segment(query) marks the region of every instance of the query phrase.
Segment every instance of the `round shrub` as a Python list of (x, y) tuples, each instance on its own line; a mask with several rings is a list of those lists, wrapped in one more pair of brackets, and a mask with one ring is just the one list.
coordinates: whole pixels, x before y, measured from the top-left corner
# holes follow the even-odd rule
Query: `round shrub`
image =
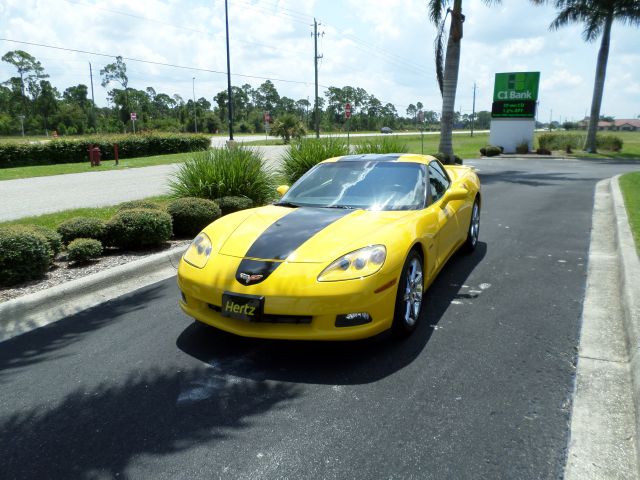
[(176, 199), (168, 205), (167, 211), (171, 216), (173, 223), (173, 231), (176, 236), (182, 236), (193, 237), (199, 233), (203, 228), (221, 216), (221, 211), (216, 202), (201, 198), (188, 197)]
[(485, 155), (488, 157), (496, 156), (501, 154), (502, 152), (501, 147), (491, 145), (487, 145), (485, 148)]
[(5, 227), (0, 229), (0, 285), (7, 286), (14, 285), (23, 281), (39, 278), (49, 269), (52, 252), (46, 237), (36, 231), (24, 228)]
[(51, 251), (51, 259), (55, 258), (61, 250), (62, 246), (62, 238), (60, 234), (54, 230), (43, 226), (37, 225), (24, 225), (22, 226), (16, 226), (16, 228), (22, 228), (33, 231), (42, 235), (46, 239)]
[(87, 238), (78, 238), (69, 243), (67, 250), (68, 260), (79, 263), (83, 263), (96, 258), (102, 254), (103, 248), (102, 243), (98, 240)]
[(167, 213), (159, 210), (143, 209), (134, 209), (130, 210), (124, 210), (117, 213), (106, 223), (105, 239), (108, 245), (124, 249), (134, 249), (149, 246), (156, 246), (161, 244), (170, 238), (172, 234), (172, 221), (171, 216)]
[(105, 232), (105, 222), (99, 218), (91, 217), (75, 217), (64, 222), (58, 226), (57, 231), (62, 236), (62, 241), (66, 244), (77, 238), (92, 238), (97, 240), (101, 240)]
[(254, 205), (251, 199), (246, 197), (232, 196), (228, 196), (216, 199), (216, 203), (217, 203), (223, 215), (250, 208)]
[[(446, 162), (446, 157), (444, 153), (440, 152), (437, 152), (431, 155), (437, 159), (442, 163), (445, 164)], [(454, 159), (453, 163), (456, 164), (461, 165), (464, 163), (463, 162), (462, 158), (457, 155), (454, 154)]]
[(136, 209), (149, 209), (162, 210), (161, 206), (153, 202), (146, 200), (134, 200), (119, 204), (117, 210), (118, 211)]

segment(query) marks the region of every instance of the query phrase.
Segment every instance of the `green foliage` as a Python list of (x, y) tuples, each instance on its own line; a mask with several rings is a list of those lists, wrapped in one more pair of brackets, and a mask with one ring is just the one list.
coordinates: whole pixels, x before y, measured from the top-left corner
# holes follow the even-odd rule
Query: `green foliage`
[(538, 136), (538, 142), (539, 148), (551, 151), (556, 150), (563, 150), (569, 152), (573, 149), (580, 149), (584, 145), (585, 139), (585, 135), (581, 134), (560, 132), (555, 132), (551, 133), (545, 133)]
[(5, 227), (0, 229), (0, 285), (9, 286), (25, 281), (39, 278), (48, 270), (52, 256), (52, 251), (46, 238), (41, 234), (31, 229), (25, 228)]
[(13, 228), (20, 228), (32, 231), (37, 233), (41, 235), (46, 239), (48, 244), (51, 251), (51, 259), (55, 258), (61, 250), (62, 246), (62, 238), (60, 234), (54, 230), (50, 228), (44, 226), (38, 225), (17, 225)]
[(307, 133), (302, 123), (295, 115), (289, 114), (285, 114), (275, 121), (271, 131), (271, 136), (278, 136), (282, 138), (285, 144), (288, 144), (292, 138), (299, 139)]
[(144, 133), (146, 134), (102, 136), (71, 140), (65, 139), (57, 139), (45, 142), (31, 143), (0, 143), (0, 168), (34, 165), (42, 165), (68, 163), (88, 162), (88, 150), (90, 145), (96, 145), (100, 148), (102, 160), (110, 160), (114, 158), (114, 144), (118, 144), (120, 158), (128, 158), (149, 156), (162, 154), (186, 152), (205, 150), (210, 147), (210, 138), (205, 135)]
[(502, 153), (502, 149), (498, 146), (491, 145), (487, 145), (487, 146), (481, 148), (480, 151), (481, 155), (490, 157), (499, 155)]
[(136, 209), (145, 209), (162, 210), (162, 207), (156, 203), (146, 200), (134, 200), (132, 201), (124, 202), (118, 205), (117, 209), (118, 211)]
[(254, 205), (251, 199), (246, 197), (232, 196), (226, 196), (216, 200), (216, 202), (220, 208), (222, 215), (226, 215), (234, 212), (250, 208)]
[(70, 243), (67, 247), (67, 256), (70, 261), (78, 263), (83, 263), (100, 256), (103, 251), (102, 243), (98, 240), (87, 238), (77, 238)]
[[(436, 152), (436, 153), (430, 155), (432, 156), (439, 160), (441, 163), (445, 164), (446, 157), (444, 153), (440, 152)], [(456, 155), (454, 155), (454, 164), (462, 164), (463, 162), (462, 158)]]
[(172, 234), (172, 221), (171, 216), (167, 213), (159, 210), (143, 209), (134, 209), (130, 210), (124, 210), (117, 213), (106, 223), (105, 240), (108, 245), (117, 247), (123, 249), (135, 249), (150, 246), (157, 246), (168, 240)]
[(249, 198), (257, 205), (262, 205), (270, 201), (274, 195), (274, 181), (271, 173), (264, 164), (262, 154), (257, 150), (247, 147), (238, 146), (231, 148), (219, 148), (196, 154), (192, 158), (181, 165), (173, 180), (168, 184), (174, 197), (199, 197), (213, 200), (226, 196), (245, 196)]
[(536, 151), (536, 154), (541, 155), (551, 155), (551, 151), (547, 149), (542, 148), (538, 148)]
[(617, 152), (621, 151), (623, 146), (623, 140), (618, 136), (611, 134), (606, 134), (602, 135), (596, 135), (596, 142), (597, 148), (610, 151)]
[(100, 240), (103, 238), (105, 231), (105, 222), (99, 218), (89, 217), (75, 217), (61, 223), (57, 229), (62, 238), (62, 241), (66, 244), (77, 238), (90, 238)]
[(290, 185), (296, 181), (310, 169), (318, 163), (329, 158), (347, 155), (349, 151), (344, 139), (337, 137), (328, 137), (319, 139), (302, 139), (293, 143), (284, 154), (282, 158), (282, 163), (281, 172)]
[(206, 226), (221, 216), (221, 210), (215, 201), (205, 199), (189, 197), (175, 199), (168, 205), (167, 210), (171, 216), (173, 223), (173, 231), (176, 236), (194, 237)]
[(525, 154), (529, 153), (529, 146), (527, 141), (525, 140), (524, 140), (517, 145), (515, 150), (517, 154)]
[(409, 151), (407, 144), (402, 142), (399, 137), (377, 137), (365, 140), (361, 143), (355, 145), (355, 153), (360, 154), (375, 153), (375, 154), (398, 153), (405, 153)]

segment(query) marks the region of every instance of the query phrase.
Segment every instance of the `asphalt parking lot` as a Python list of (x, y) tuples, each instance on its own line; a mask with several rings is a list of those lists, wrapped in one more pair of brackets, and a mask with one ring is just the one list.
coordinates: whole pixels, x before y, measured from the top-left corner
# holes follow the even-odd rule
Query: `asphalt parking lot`
[(167, 280), (3, 343), (0, 349), (0, 449), (3, 453), (2, 478), (251, 478), (459, 478), (560, 478), (565, 462), (580, 323), (585, 283), (595, 182), (621, 172), (640, 169), (639, 163), (606, 161), (485, 159), (470, 162), (478, 168), (483, 185), (483, 212), (478, 250), (471, 256), (455, 255), (426, 294), (424, 316), (414, 336), (401, 343), (384, 336), (355, 343), (301, 343), (262, 341), (239, 338), (193, 324), (178, 308), (175, 279)]

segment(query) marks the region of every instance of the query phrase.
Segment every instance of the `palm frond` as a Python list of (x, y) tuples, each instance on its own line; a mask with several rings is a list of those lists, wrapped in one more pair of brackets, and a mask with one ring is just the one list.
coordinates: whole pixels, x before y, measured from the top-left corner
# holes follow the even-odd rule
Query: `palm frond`
[(432, 23), (436, 25), (436, 26), (440, 24), (442, 17), (448, 3), (448, 0), (428, 0), (427, 5), (429, 17)]
[(435, 54), (436, 74), (441, 95), (443, 95), (444, 71), (444, 57), (445, 49), (444, 42), (446, 37), (445, 32), (446, 21), (449, 14), (448, 10), (447, 13), (438, 26), (438, 32), (434, 42)]

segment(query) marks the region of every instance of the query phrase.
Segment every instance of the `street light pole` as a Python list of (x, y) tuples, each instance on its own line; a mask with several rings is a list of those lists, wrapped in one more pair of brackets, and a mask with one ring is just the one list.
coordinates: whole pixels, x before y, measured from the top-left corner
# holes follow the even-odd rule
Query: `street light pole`
[(193, 77), (193, 101), (194, 105), (193, 109), (194, 117), (194, 125), (195, 133), (197, 133), (197, 123), (196, 106), (195, 87), (195, 77)]
[(233, 141), (233, 127), (232, 96), (231, 82), (230, 63), (229, 35), (228, 18), (228, 2), (229, 1), (225, 0), (225, 14), (226, 36), (227, 67), (228, 91), (228, 116), (229, 138), (230, 141)]

